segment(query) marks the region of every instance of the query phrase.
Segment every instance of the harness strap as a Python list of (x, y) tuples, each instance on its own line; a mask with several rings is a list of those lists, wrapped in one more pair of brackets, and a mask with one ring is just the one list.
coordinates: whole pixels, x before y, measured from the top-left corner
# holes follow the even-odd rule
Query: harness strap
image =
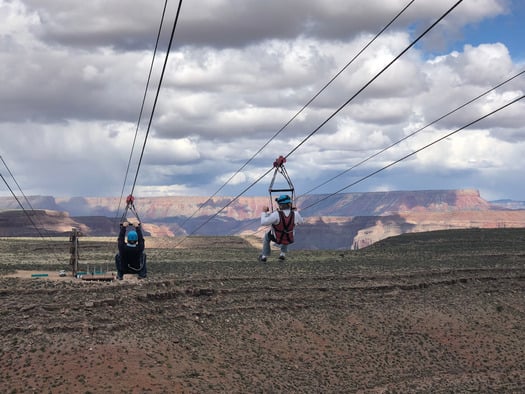
[(272, 225), (276, 236), (276, 243), (285, 245), (293, 243), (294, 241), (293, 231), (295, 222), (294, 211), (291, 211), (288, 217), (285, 216), (284, 212), (278, 211), (280, 219), (279, 223), (276, 225)]
[(127, 264), (128, 268), (132, 270), (137, 272), (142, 270), (144, 266), (145, 262), (145, 255), (143, 252), (140, 257), (139, 263), (139, 267), (137, 268), (134, 267), (129, 264), (129, 263)]

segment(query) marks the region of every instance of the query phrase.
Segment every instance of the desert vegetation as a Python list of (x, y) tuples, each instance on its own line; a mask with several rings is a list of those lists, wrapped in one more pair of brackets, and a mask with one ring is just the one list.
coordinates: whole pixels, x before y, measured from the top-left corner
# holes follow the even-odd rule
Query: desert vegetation
[[(361, 250), (316, 251), (292, 250), (284, 263), (273, 257), (265, 264), (257, 262), (257, 240), (234, 237), (147, 238), (148, 279), (140, 281), (128, 274), (123, 281), (88, 281), (58, 276), (58, 270), (68, 269), (69, 248), (68, 239), (1, 238), (0, 315), (0, 393), (48, 392), (55, 393), (132, 393), (361, 392), (366, 393), (405, 392), (519, 392), (525, 389), (525, 229), (471, 229), (410, 234), (389, 238)], [(113, 270), (115, 238), (81, 238), (81, 267)], [(23, 276), (24, 271), (48, 272), (48, 277)]]

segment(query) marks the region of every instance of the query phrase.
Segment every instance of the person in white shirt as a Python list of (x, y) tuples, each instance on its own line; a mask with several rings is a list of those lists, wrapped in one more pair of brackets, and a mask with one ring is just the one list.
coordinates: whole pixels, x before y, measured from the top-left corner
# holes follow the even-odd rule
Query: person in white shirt
[(271, 225), (270, 231), (266, 232), (263, 238), (263, 243), (262, 252), (258, 258), (260, 262), (266, 262), (271, 253), (270, 242), (274, 242), (280, 249), (279, 260), (284, 260), (288, 249), (288, 245), (294, 243), (295, 225), (303, 223), (304, 220), (296, 209), (292, 207), (292, 201), (289, 195), (282, 195), (275, 199), (279, 206), (278, 210), (269, 213), (269, 207), (265, 206), (261, 215), (261, 225)]

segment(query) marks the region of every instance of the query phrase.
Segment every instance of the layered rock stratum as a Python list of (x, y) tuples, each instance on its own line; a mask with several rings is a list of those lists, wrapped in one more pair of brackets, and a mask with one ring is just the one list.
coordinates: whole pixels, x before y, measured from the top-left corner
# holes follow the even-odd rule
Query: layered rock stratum
[[(365, 247), (385, 238), (405, 233), (444, 229), (471, 228), (525, 227), (525, 210), (511, 208), (524, 206), (520, 202), (499, 204), (492, 203), (482, 198), (477, 190), (466, 189), (462, 190), (433, 190), (350, 193), (331, 195), (309, 195), (298, 198), (296, 205), (306, 221), (305, 225), (298, 227), (295, 247), (305, 249), (353, 249)], [(195, 196), (144, 197), (136, 196), (135, 205), (147, 235), (165, 237), (180, 235), (245, 235), (262, 234), (263, 228), (259, 228), (259, 218), (263, 207), (271, 203), (268, 197), (259, 196), (238, 198), (218, 196), (212, 198)], [(38, 236), (38, 228), (50, 235), (64, 234), (73, 227), (79, 228), (85, 235), (100, 236), (115, 235), (126, 203), (115, 197), (72, 197), (30, 196), (29, 201), (33, 210), (23, 212), (14, 198), (0, 197), (0, 236)], [(128, 220), (138, 221), (129, 211)]]

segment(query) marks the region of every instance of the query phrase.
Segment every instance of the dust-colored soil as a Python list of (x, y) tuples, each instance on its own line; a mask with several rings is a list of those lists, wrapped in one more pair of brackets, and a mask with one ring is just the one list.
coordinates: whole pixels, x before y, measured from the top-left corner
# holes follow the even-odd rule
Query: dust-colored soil
[(257, 249), (231, 239), (212, 239), (210, 248), (193, 243), (193, 250), (150, 249), (150, 276), (143, 281), (127, 274), (124, 281), (89, 281), (53, 276), (32, 279), (30, 271), (0, 276), (0, 366), (0, 393), (253, 393), (281, 393), (489, 392), (524, 392), (525, 380), (525, 258), (519, 247), (504, 249), (472, 247), (477, 253), (452, 248), (428, 261), (431, 245), (418, 240), (396, 246), (382, 245), (368, 252), (292, 252), (284, 263), (273, 258), (265, 265), (256, 262)]

